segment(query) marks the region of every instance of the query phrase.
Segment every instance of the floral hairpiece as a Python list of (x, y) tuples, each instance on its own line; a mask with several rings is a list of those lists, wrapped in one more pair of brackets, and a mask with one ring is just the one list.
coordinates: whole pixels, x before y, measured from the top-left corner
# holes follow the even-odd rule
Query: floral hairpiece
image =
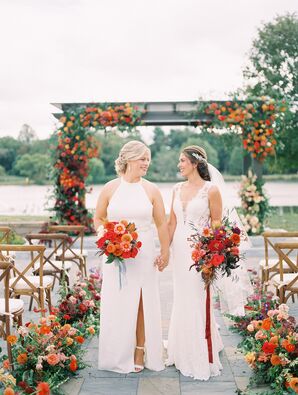
[(191, 155), (197, 159), (199, 162), (200, 160), (206, 162), (206, 160), (203, 156), (198, 154), (199, 153), (192, 153)]

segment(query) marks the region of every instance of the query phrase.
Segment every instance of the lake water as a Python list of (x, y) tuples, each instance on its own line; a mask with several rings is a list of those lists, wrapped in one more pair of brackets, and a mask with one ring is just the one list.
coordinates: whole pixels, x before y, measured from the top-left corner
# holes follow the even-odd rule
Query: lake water
[[(45, 207), (53, 205), (53, 200), (49, 200), (52, 190), (51, 186), (39, 186), (35, 185), (27, 186), (17, 186), (5, 185), (0, 187), (0, 215), (49, 215)], [(270, 198), (270, 204), (273, 206), (298, 206), (298, 183), (276, 182), (269, 182), (264, 185)], [(174, 184), (170, 183), (159, 183), (158, 186), (162, 194), (167, 212), (169, 212), (171, 201), (172, 188)], [(227, 182), (229, 193), (229, 199), (231, 203), (236, 206), (240, 206), (240, 200), (238, 196), (239, 183), (235, 182)], [(103, 185), (94, 185), (91, 193), (87, 194), (86, 201), (87, 207), (94, 209), (96, 204), (97, 198)]]

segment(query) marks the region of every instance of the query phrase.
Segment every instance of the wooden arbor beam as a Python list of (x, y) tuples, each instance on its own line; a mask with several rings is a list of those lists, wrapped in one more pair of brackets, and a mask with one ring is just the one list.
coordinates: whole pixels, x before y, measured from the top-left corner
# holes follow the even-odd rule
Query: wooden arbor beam
[[(142, 126), (197, 126), (198, 122), (203, 123), (212, 122), (212, 116), (203, 113), (198, 115), (193, 116), (197, 108), (197, 101), (178, 101), (176, 102), (129, 102), (132, 106), (136, 106), (141, 110), (145, 110), (142, 120), (143, 124)], [(63, 112), (66, 112), (72, 110), (89, 107), (100, 107), (102, 103), (99, 102), (95, 103), (51, 103), (56, 107)], [(125, 102), (113, 102), (109, 104), (113, 107), (119, 105), (125, 104)], [(53, 115), (58, 119), (61, 117), (62, 113), (54, 113)]]

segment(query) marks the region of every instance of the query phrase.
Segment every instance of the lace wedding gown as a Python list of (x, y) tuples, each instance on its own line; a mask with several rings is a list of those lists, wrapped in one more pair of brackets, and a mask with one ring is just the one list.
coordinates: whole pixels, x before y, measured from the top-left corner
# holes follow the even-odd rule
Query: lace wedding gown
[(99, 345), (99, 369), (125, 373), (134, 372), (134, 352), (136, 344), (136, 326), (140, 295), (142, 293), (145, 328), (145, 347), (146, 351), (145, 366), (149, 369), (157, 371), (164, 369), (164, 364), (162, 360), (162, 331), (159, 292), (159, 286), (158, 271), (154, 265), (155, 249), (152, 226), (152, 205), (146, 193), (141, 181), (136, 183), (129, 183), (122, 179), (111, 199), (107, 210), (108, 220), (117, 221), (124, 219), (135, 223), (140, 240), (143, 244), (136, 258), (126, 260), (126, 281), (120, 290), (119, 285), (119, 272), (114, 263), (110, 264), (103, 263), (103, 283), (102, 288)]
[(177, 184), (174, 189), (174, 198), (173, 207), (177, 220), (177, 224), (172, 243), (171, 263), (173, 267), (173, 278), (174, 294), (173, 307), (170, 325), (168, 343), (168, 356), (167, 365), (175, 364), (176, 368), (180, 370), (183, 375), (192, 377), (201, 380), (207, 380), (212, 376), (218, 376), (222, 367), (218, 353), (224, 348), (214, 319), (211, 301), (211, 333), (213, 356), (213, 363), (209, 363), (208, 348), (207, 341), (205, 337), (206, 313), (206, 292), (204, 283), (201, 278), (201, 274), (189, 269), (192, 264), (190, 243), (187, 239), (193, 232), (189, 223), (192, 222), (201, 229), (210, 221), (208, 194), (209, 189), (213, 184), (207, 180), (204, 185), (197, 193), (195, 197), (188, 202), (185, 207), (181, 200), (180, 195), (182, 183)]

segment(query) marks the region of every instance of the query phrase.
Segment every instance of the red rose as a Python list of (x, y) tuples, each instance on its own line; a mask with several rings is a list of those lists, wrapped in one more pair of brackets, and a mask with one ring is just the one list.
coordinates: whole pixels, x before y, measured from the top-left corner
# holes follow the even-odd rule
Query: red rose
[(138, 241), (136, 245), (137, 248), (140, 249), (142, 245), (142, 242), (140, 241)]
[(131, 257), (134, 258), (135, 258), (138, 253), (138, 249), (137, 248), (133, 248), (131, 251)]
[(79, 305), (79, 310), (82, 312), (86, 312), (88, 309), (88, 307), (82, 303)]
[(263, 344), (262, 349), (266, 354), (271, 354), (276, 350), (274, 349), (278, 346), (276, 344), (270, 343), (267, 341)]
[(70, 315), (66, 314), (62, 317), (66, 320), (68, 320), (72, 317)]
[(122, 258), (126, 259), (131, 258), (131, 254), (130, 251), (124, 251), (122, 254)]
[(217, 254), (213, 255), (213, 256), (210, 261), (210, 264), (216, 267), (217, 267), (224, 261), (225, 257), (222, 255)]
[(105, 243), (106, 239), (105, 237), (101, 237), (97, 242), (97, 247), (101, 249), (101, 247), (102, 249)]
[(219, 252), (223, 250), (224, 249), (224, 245), (221, 241), (217, 240), (211, 240), (208, 245), (208, 249), (209, 247), (210, 251), (215, 252), (215, 251)]

